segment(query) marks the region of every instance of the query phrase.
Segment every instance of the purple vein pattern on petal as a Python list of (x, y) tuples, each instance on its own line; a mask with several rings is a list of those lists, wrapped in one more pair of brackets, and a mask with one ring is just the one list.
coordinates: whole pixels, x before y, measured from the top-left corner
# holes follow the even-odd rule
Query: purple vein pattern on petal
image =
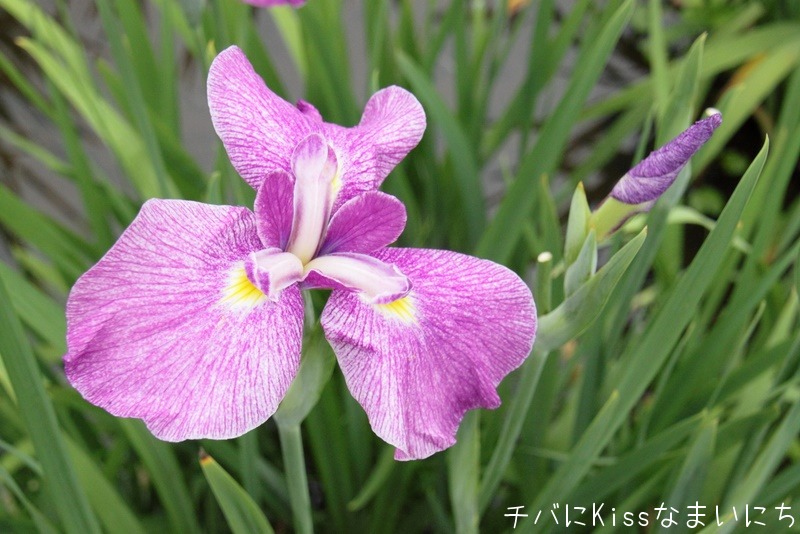
[[(150, 200), (108, 253), (75, 283), (67, 303), (67, 335), (66, 374), (71, 383), (89, 401), (118, 416), (141, 418), (158, 438), (173, 441), (196, 438), (222, 439), (238, 436), (264, 422), (277, 408), (298, 370), (302, 332), (303, 302), (297, 286), (284, 290), (276, 304), (251, 291), (230, 292), (232, 277), (243, 276), (242, 258), (262, 247), (256, 233), (254, 214), (245, 208), (206, 205), (185, 201)], [(248, 288), (247, 278), (237, 280)]]
[(278, 171), (267, 176), (258, 191), (254, 205), (258, 235), (265, 247), (273, 247), (285, 250), (290, 236), (292, 227), (293, 211), (294, 181), (289, 174), (282, 171)]
[(391, 171), (420, 141), (426, 127), (426, 119), (424, 111), (418, 100), (409, 92), (397, 86), (390, 86), (375, 93), (367, 103), (358, 127), (359, 142), (376, 145), (379, 158), (378, 167), (381, 182)]
[(314, 105), (304, 100), (301, 99), (297, 101), (296, 106), (298, 110), (309, 118), (318, 123), (322, 123), (323, 121), (322, 115), (320, 113)]
[(698, 121), (665, 145), (653, 152), (624, 175), (617, 183), (611, 191), (611, 196), (621, 202), (633, 205), (654, 201), (660, 197), (674, 181), (684, 166), (699, 148), (710, 138), (714, 131), (722, 123), (722, 117), (720, 113), (716, 113), (708, 117)]
[(375, 93), (367, 103), (359, 124), (352, 128), (344, 128), (331, 124), (324, 124), (326, 133), (333, 141), (342, 170), (342, 189), (335, 207), (364, 191), (376, 190), (392, 170), (420, 141), (426, 127), (426, 119), (424, 111), (418, 100), (409, 92), (397, 86), (390, 86)]
[(222, 140), (232, 164), (240, 175), (256, 190), (271, 171), (282, 170), (290, 172), (292, 150), (307, 135), (319, 129), (315, 122), (289, 103), (279, 97), (268, 88), (239, 48), (232, 45), (217, 56), (210, 67), (207, 84), (208, 98), (212, 121), (216, 132)]
[(424, 458), (453, 445), (457, 428), (466, 411), (477, 407), (495, 408), (501, 403), (495, 388), (504, 377), (523, 362), (532, 347), (536, 328), (536, 311), (530, 291), (517, 275), (498, 264), (453, 252), (435, 250), (386, 248), (375, 255), (379, 260), (396, 265), (411, 280), (412, 290), (406, 297), (386, 305), (369, 305), (358, 294), (339, 290), (333, 292), (321, 318), (326, 337), (333, 347), (351, 393), (365, 409), (374, 432), (397, 448), (395, 458), (401, 460)]
[(334, 214), (329, 223), (325, 239), (319, 253), (321, 255), (336, 252), (355, 252), (367, 254), (393, 243), (403, 231), (406, 221), (406, 212), (404, 204), (396, 198), (385, 193), (374, 191), (362, 194), (346, 202)]

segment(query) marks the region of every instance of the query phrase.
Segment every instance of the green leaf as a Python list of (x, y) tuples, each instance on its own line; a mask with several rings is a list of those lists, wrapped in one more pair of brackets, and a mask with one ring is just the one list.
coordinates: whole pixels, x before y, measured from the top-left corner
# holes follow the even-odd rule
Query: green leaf
[(18, 401), (18, 410), (28, 430), (41, 466), (46, 487), (62, 526), (69, 534), (101, 533), (99, 525), (89, 506), (87, 498), (79, 484), (65, 446), (52, 404), (45, 392), (41, 375), (18, 318), (15, 313), (4, 281), (0, 281), (0, 352)]
[(560, 160), (571, 131), (579, 117), (582, 106), (601, 73), (632, 13), (634, 2), (626, 0), (615, 12), (596, 40), (585, 44), (574, 68), (574, 74), (563, 97), (540, 132), (535, 147), (521, 160), (515, 180), (508, 189), (497, 213), (483, 234), (477, 248), (477, 255), (505, 263), (510, 256), (519, 238), (523, 222), (529, 215), (535, 199), (530, 193), (540, 176), (551, 174)]
[(570, 497), (570, 502), (595, 502), (608, 498), (612, 493), (629, 484), (638, 476), (655, 468), (656, 465), (670, 458), (669, 452), (689, 437), (692, 431), (698, 429), (701, 421), (699, 415), (684, 420), (639, 444), (633, 449), (617, 458), (613, 464), (598, 471), (594, 476), (577, 487)]
[(173, 531), (190, 533), (201, 532), (192, 504), (187, 487), (184, 482), (179, 465), (169, 445), (154, 438), (146, 428), (141, 421), (132, 419), (120, 419), (119, 423), (132, 445), (134, 449), (146, 466), (155, 487), (166, 510)]
[(105, 477), (102, 471), (96, 464), (96, 460), (81, 448), (71, 438), (65, 437), (68, 450), (82, 487), (86, 490), (87, 497), (96, 511), (107, 532), (123, 532), (133, 534), (144, 534), (146, 531), (115, 488)]
[(586, 196), (585, 190), (582, 182), (577, 186), (573, 195), (570, 207), (566, 233), (565, 244), (564, 260), (568, 266), (575, 262), (583, 246), (589, 231), (589, 220), (591, 213)]
[[(686, 509), (697, 501), (702, 494), (703, 484), (708, 474), (709, 467), (714, 455), (714, 447), (717, 434), (717, 420), (707, 416), (701, 424), (699, 431), (692, 444), (676, 479), (666, 494), (669, 506), (682, 510)], [(658, 532), (664, 531), (663, 527)]]
[(347, 508), (351, 511), (357, 511), (361, 509), (373, 499), (376, 494), (388, 481), (397, 463), (394, 459), (394, 447), (390, 446), (384, 446), (380, 455), (372, 472), (357, 495), (348, 503)]
[(10, 490), (14, 495), (23, 505), (33, 520), (37, 530), (41, 534), (58, 534), (58, 530), (55, 527), (41, 511), (29, 500), (25, 494), (19, 487), (14, 479), (4, 468), (0, 466), (0, 483)]
[(66, 334), (66, 324), (63, 308), (7, 265), (0, 261), (0, 282), (4, 282), (9, 291), (12, 306), (18, 316), (29, 328), (62, 353), (66, 350), (65, 342)]
[(274, 417), (279, 425), (287, 426), (300, 425), (317, 402), (332, 373), (335, 361), (335, 357), (329, 345), (318, 327), (312, 335), (307, 336), (304, 342), (303, 354), (298, 372)]
[(477, 533), (480, 516), (478, 502), (479, 479), (480, 437), (479, 427), (480, 419), (480, 412), (473, 411), (466, 414), (458, 431), (456, 444), (447, 453), (448, 483), (451, 504), (456, 525), (456, 531), (463, 534)]
[[(723, 508), (728, 511), (734, 508), (740, 510), (752, 503), (780, 463), (791, 443), (795, 441), (800, 428), (800, 401), (795, 401), (779, 426), (775, 431), (750, 468), (746, 475), (732, 491)], [(701, 532), (730, 532), (736, 525), (730, 512), (720, 518), (725, 523), (716, 529), (706, 528)]]
[(702, 169), (716, 156), (765, 98), (773, 94), (776, 88), (787, 76), (800, 60), (800, 46), (796, 41), (776, 48), (762, 58), (753, 62), (752, 68), (748, 69), (746, 77), (732, 87), (731, 97), (720, 107), (724, 120), (709, 141), (697, 152), (693, 159), (696, 169)]
[(268, 521), (257, 505), (249, 495), (211, 456), (201, 453), (200, 463), (202, 470), (217, 501), (224, 514), (228, 524), (234, 534), (240, 534), (261, 533), (270, 534), (274, 532)]
[(152, 164), (158, 186), (158, 196), (169, 197), (175, 190), (173, 183), (169, 185), (169, 179), (154, 127), (151, 122), (140, 82), (152, 88), (150, 79), (154, 78), (155, 70), (154, 59), (146, 37), (141, 37), (144, 41), (137, 46), (136, 54), (128, 54), (120, 36), (125, 34), (120, 26), (121, 21), (128, 33), (135, 27), (134, 35), (126, 34), (128, 38), (135, 39), (136, 35), (147, 34), (142, 24), (137, 24), (130, 18), (139, 13), (129, 2), (120, 2), (119, 5), (128, 7), (120, 18), (115, 17), (108, 0), (97, 0), (96, 4), (98, 8), (117, 68), (119, 69), (128, 105), (142, 139), (147, 156), (146, 161)]
[[(155, 168), (150, 160), (143, 140), (125, 119), (102, 97), (92, 83), (90, 78), (88, 82), (80, 79), (78, 74), (69, 70), (57, 57), (38, 42), (27, 39), (21, 39), (20, 44), (36, 61), (44, 73), (66, 97), (75, 108), (80, 112), (97, 134), (115, 154), (129, 179), (137, 188), (142, 197), (150, 198), (159, 196), (162, 189)], [(168, 192), (169, 196), (176, 196), (171, 188)]]
[(467, 135), (455, 116), (449, 110), (442, 97), (419, 66), (403, 53), (397, 53), (397, 62), (402, 72), (409, 80), (417, 96), (422, 102), (431, 121), (439, 128), (446, 141), (454, 170), (456, 191), (461, 203), (461, 212), (465, 218), (467, 239), (469, 243), (476, 243), (485, 223), (485, 208), (483, 198), (483, 189), (475, 156), (475, 149), (470, 144)]
[(503, 474), (507, 468), (510, 461), (519, 437), (543, 370), (547, 361), (548, 355), (535, 348), (523, 366), (517, 389), (510, 401), (510, 406), (503, 422), (498, 439), (483, 475), (478, 498), (480, 512), (484, 512), (495, 495)]
[(42, 253), (53, 261), (64, 273), (73, 278), (77, 278), (83, 271), (89, 261), (85, 251), (92, 251), (92, 247), (79, 237), (30, 206), (4, 186), (0, 185), (0, 222), (5, 228), (24, 242), (34, 245)]
[(612, 291), (642, 245), (646, 236), (646, 229), (612, 257), (600, 271), (553, 311), (539, 318), (535, 345), (538, 350), (545, 351), (555, 350), (587, 329), (600, 314)]
[[(734, 68), (750, 58), (783, 46), (797, 46), (800, 42), (800, 25), (795, 22), (776, 22), (753, 29), (743, 34), (710, 36), (704, 48), (701, 79), (706, 79), (726, 70)], [(645, 101), (652, 95), (654, 79), (647, 77), (641, 81), (633, 84), (601, 102), (588, 108), (585, 114), (587, 119), (613, 114), (628, 107), (633, 103)], [(680, 64), (670, 65), (670, 76), (677, 75)]]
[[(585, 455), (579, 450), (575, 450), (570, 456), (550, 478), (546, 486), (542, 489), (536, 502), (527, 508), (537, 510), (542, 510), (551, 503), (560, 501), (569, 494), (572, 489), (579, 483), (583, 475), (594, 463), (598, 454)], [(609, 397), (606, 403), (597, 415), (595, 419), (596, 424), (590, 426), (581, 438), (581, 442), (595, 443), (603, 439), (606, 425), (611, 423), (618, 409), (620, 393), (615, 390)], [(544, 523), (540, 522), (532, 526), (530, 517), (524, 519), (519, 526), (524, 531), (541, 532), (544, 527)], [(550, 500), (552, 496), (557, 496), (555, 500)], [(580, 443), (576, 448), (580, 447)]]
[(276, 6), (269, 9), (268, 13), (273, 20), (285, 44), (295, 66), (300, 75), (304, 80), (307, 76), (308, 68), (304, 49), (301, 29), (298, 17), (295, 9), (289, 6)]
[(687, 270), (679, 281), (643, 336), (627, 350), (620, 361), (620, 366), (624, 371), (621, 379), (610, 382), (611, 390), (606, 406), (612, 402), (617, 406), (610, 415), (604, 410), (595, 418), (574, 448), (569, 459), (561, 465), (546, 488), (542, 490), (533, 508), (544, 506), (544, 502), (560, 502), (583, 477), (593, 461), (605, 447), (627, 416), (671, 352), (674, 345), (693, 316), (696, 307), (705, 291), (713, 281), (731, 243), (736, 226), (763, 167), (768, 151), (769, 144), (767, 140), (740, 182), (722, 213), (715, 228), (708, 237)]
[(570, 296), (584, 284), (589, 281), (595, 273), (597, 265), (597, 244), (594, 230), (590, 231), (578, 256), (572, 264), (568, 266), (566, 272), (564, 280), (564, 290), (566, 298)]

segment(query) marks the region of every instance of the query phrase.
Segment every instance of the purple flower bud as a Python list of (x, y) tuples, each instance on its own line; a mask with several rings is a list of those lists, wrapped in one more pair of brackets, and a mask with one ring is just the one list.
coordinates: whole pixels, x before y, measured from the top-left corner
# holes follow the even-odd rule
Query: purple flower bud
[(696, 122), (670, 142), (650, 154), (642, 161), (625, 174), (617, 183), (612, 190), (610, 196), (615, 199), (626, 204), (636, 205), (655, 201), (665, 192), (674, 181), (684, 166), (699, 148), (708, 141), (714, 131), (722, 122), (722, 115), (715, 109), (713, 114), (706, 118)]

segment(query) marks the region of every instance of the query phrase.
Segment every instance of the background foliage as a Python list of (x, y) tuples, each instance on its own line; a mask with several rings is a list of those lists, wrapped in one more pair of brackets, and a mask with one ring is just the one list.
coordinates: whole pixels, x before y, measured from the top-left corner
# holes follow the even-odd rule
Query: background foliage
[[(770, 532), (789, 530), (773, 509), (800, 497), (800, 332), (798, 321), (800, 202), (796, 193), (800, 132), (800, 6), (790, 0), (696, 0), (663, 4), (658, 1), (468, 1), (310, 0), (304, 8), (260, 10), (229, 0), (98, 0), (80, 10), (62, 0), (45, 5), (27, 0), (0, 0), (0, 170), (0, 227), (5, 245), (0, 274), (0, 530), (13, 532), (296, 531), (440, 532), (510, 530), (507, 507), (526, 505), (526, 531), (556, 530), (552, 522), (532, 523), (538, 509), (548, 515), (553, 503), (605, 503), (604, 514), (649, 511), (663, 502), (680, 509), (696, 502), (726, 511), (749, 504), (769, 507)], [(269, 86), (289, 100), (308, 99), (332, 122), (354, 125), (369, 93), (395, 83), (411, 89), (424, 105), (430, 126), (421, 144), (392, 174), (383, 188), (406, 202), (410, 219), (400, 244), (462, 250), (509, 265), (531, 282), (540, 312), (540, 337), (528, 362), (501, 385), (502, 408), (466, 417), (457, 447), (420, 462), (394, 463), (391, 448), (372, 435), (363, 412), (349, 394), (337, 369), (301, 426), (273, 420), (235, 441), (168, 444), (154, 439), (139, 421), (118, 419), (88, 404), (65, 382), (60, 360), (65, 349), (63, 304), (73, 281), (105, 252), (148, 197), (167, 197), (251, 206), (254, 193), (236, 176), (219, 142), (190, 148), (186, 96), (204, 75), (215, 53), (233, 43), (243, 48)], [(627, 167), (689, 125), (707, 105), (721, 109), (725, 122), (648, 216), (637, 218), (600, 251), (606, 267), (565, 292), (564, 238), (570, 195), (581, 180), (595, 206)], [(305, 450), (307, 485), (289, 471), (298, 464), (286, 450)], [(330, 351), (314, 332), (307, 351)], [(296, 512), (304, 497), (312, 510), (309, 522)], [(724, 531), (744, 527), (728, 517)], [(204, 109), (200, 125), (212, 131)]]

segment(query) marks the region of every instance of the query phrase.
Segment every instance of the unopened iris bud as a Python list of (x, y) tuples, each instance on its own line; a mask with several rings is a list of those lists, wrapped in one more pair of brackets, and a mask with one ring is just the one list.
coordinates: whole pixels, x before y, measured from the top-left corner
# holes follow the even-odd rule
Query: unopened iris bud
[(621, 226), (628, 218), (637, 213), (648, 211), (676, 179), (691, 157), (708, 141), (715, 130), (722, 122), (721, 112), (710, 107), (706, 112), (709, 116), (696, 122), (664, 146), (652, 152), (623, 176), (614, 187), (609, 195), (592, 215), (590, 223), (597, 231), (598, 237), (602, 238)]

